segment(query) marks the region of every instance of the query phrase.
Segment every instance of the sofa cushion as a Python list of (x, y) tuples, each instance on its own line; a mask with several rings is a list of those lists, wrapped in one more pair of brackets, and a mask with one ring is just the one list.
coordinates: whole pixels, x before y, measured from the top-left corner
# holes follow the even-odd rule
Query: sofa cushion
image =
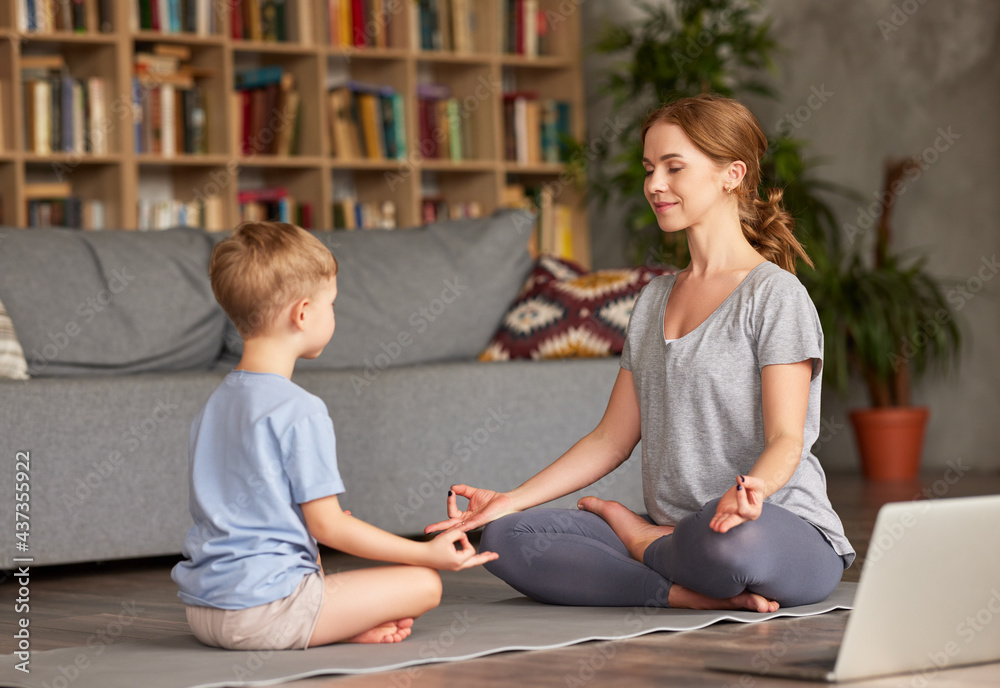
[(598, 357), (621, 354), (632, 307), (641, 289), (655, 276), (677, 272), (674, 268), (639, 267), (601, 270), (588, 273), (585, 269), (571, 262), (552, 256), (542, 255), (516, 300), (505, 315), (498, 330), (489, 345), (480, 355), (480, 361), (497, 361), (522, 358), (541, 359), (581, 357)]
[(0, 302), (0, 378), (15, 379), (27, 379), (27, 364), (15, 329), (8, 313), (2, 302)]
[[(533, 265), (527, 246), (533, 223), (532, 214), (522, 210), (501, 210), (489, 217), (438, 222), (422, 227), (389, 231), (373, 230), (313, 232), (335, 255), (339, 264), (335, 335), (320, 357), (313, 360), (299, 360), (296, 370), (351, 367), (366, 370), (369, 377), (390, 366), (459, 358), (474, 359), (487, 343)], [(233, 356), (240, 356), (243, 346), (232, 323), (227, 327), (226, 346)]]
[(207, 271), (212, 240), (199, 230), (175, 229), (152, 233), (125, 231), (84, 232), (64, 229), (4, 229), (0, 229), (0, 298), (9, 311), (28, 362), (29, 374), (38, 376), (110, 374), (209, 368), (221, 351), (225, 315), (212, 296)]

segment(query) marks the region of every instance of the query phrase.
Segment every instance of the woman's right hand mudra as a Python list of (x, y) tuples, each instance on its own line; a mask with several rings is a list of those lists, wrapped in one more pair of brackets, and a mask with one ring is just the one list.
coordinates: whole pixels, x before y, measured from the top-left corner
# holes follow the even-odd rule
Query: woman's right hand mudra
[[(466, 532), (482, 526), (505, 515), (518, 511), (507, 494), (460, 484), (452, 486), (447, 499), (447, 511), (449, 519), (429, 525), (424, 530), (425, 534), (452, 529), (459, 529)], [(461, 510), (456, 503), (458, 495), (470, 500), (466, 510)]]

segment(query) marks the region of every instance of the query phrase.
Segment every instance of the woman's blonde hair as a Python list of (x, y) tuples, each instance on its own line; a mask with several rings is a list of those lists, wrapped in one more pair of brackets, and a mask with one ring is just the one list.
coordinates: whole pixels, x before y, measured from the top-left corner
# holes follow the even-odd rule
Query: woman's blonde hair
[(241, 223), (228, 238), (216, 245), (211, 256), (209, 272), (213, 293), (244, 339), (255, 336), (270, 326), (281, 310), (297, 299), (309, 296), (325, 281), (337, 275), (338, 264), (331, 252), (315, 237), (305, 230), (289, 223), (256, 221)]
[(794, 220), (781, 204), (783, 192), (777, 188), (768, 189), (766, 200), (759, 198), (757, 192), (761, 176), (760, 162), (767, 149), (767, 139), (754, 115), (738, 101), (715, 95), (704, 94), (672, 101), (658, 108), (647, 117), (641, 129), (642, 144), (650, 128), (659, 124), (674, 124), (680, 127), (696, 147), (721, 167), (738, 160), (746, 165), (745, 177), (733, 192), (738, 201), (740, 221), (745, 238), (763, 257), (793, 274), (796, 270), (796, 257), (800, 257), (812, 267), (812, 262), (793, 233)]

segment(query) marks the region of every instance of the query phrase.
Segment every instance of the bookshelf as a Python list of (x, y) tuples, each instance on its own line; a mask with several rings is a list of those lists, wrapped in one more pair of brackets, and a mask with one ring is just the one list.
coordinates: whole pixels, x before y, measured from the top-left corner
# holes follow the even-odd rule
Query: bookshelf
[[(546, 162), (537, 149), (531, 159), (508, 159), (504, 93), (516, 92), (530, 99), (555, 99), (568, 104), (568, 121), (559, 124), (577, 140), (583, 140), (585, 115), (581, 70), (579, 7), (574, 3), (546, 0), (363, 0), (375, 12), (358, 26), (348, 25), (337, 3), (358, 6), (351, 0), (204, 0), (187, 0), (182, 5), (202, 14), (180, 19), (180, 28), (198, 26), (198, 31), (151, 30), (152, 16), (141, 17), (142, 0), (85, 0), (85, 31), (67, 30), (56, 17), (47, 32), (29, 31), (22, 11), (29, 3), (13, 0), (0, 8), (0, 224), (29, 226), (28, 200), (36, 187), (65, 185), (84, 203), (99, 206), (105, 227), (140, 228), (140, 203), (173, 202), (212, 205), (211, 222), (227, 229), (240, 221), (240, 201), (256, 190), (282, 188), (295, 203), (308, 205), (313, 229), (332, 229), (337, 201), (392, 206), (397, 228), (420, 225), (430, 201), (486, 215), (509, 202), (511, 185), (532, 189), (545, 186), (571, 216), (573, 259), (590, 264), (589, 233), (582, 191), (565, 182), (564, 162)], [(28, 140), (22, 67), (43, 56), (61, 56), (66, 72), (86, 90), (96, 78), (105, 93), (99, 133), (105, 144), (91, 149), (36, 151)], [(145, 149), (137, 150), (136, 123), (149, 127), (150, 112), (141, 106), (164, 81), (147, 82), (147, 73), (137, 73), (138, 54), (180, 53), (186, 80), (200, 92), (196, 113), (205, 146), (202, 152), (186, 152), (179, 140), (171, 153), (145, 139)], [(398, 158), (348, 155), (337, 146), (329, 91), (337, 87), (379, 89), (396, 94), (403, 117), (394, 127), (404, 151)], [(293, 151), (282, 154), (247, 149), (242, 134), (249, 101), (236, 87), (238, 75), (277, 67), (297, 94)], [(420, 94), (441, 87), (456, 104), (436, 114), (459, 118), (460, 154), (439, 141), (438, 155), (426, 155), (429, 129), (422, 126)], [(265, 5), (283, 12), (280, 41), (254, 38), (250, 28), (274, 34), (274, 24), (252, 27), (245, 10)], [(542, 25), (537, 43), (525, 28), (518, 39), (510, 33), (529, 15)], [(353, 34), (368, 45), (343, 45)], [(282, 135), (280, 124), (260, 139)]]

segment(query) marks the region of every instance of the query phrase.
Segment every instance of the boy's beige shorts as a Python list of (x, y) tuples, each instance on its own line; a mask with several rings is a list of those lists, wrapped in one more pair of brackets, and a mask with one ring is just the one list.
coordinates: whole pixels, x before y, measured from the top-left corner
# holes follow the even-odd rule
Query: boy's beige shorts
[(321, 571), (306, 576), (289, 596), (270, 603), (244, 609), (230, 610), (200, 606), (186, 605), (187, 621), (196, 638), (206, 645), (235, 650), (265, 650), (305, 649), (308, 645), (319, 616), (324, 598), (324, 580)]

